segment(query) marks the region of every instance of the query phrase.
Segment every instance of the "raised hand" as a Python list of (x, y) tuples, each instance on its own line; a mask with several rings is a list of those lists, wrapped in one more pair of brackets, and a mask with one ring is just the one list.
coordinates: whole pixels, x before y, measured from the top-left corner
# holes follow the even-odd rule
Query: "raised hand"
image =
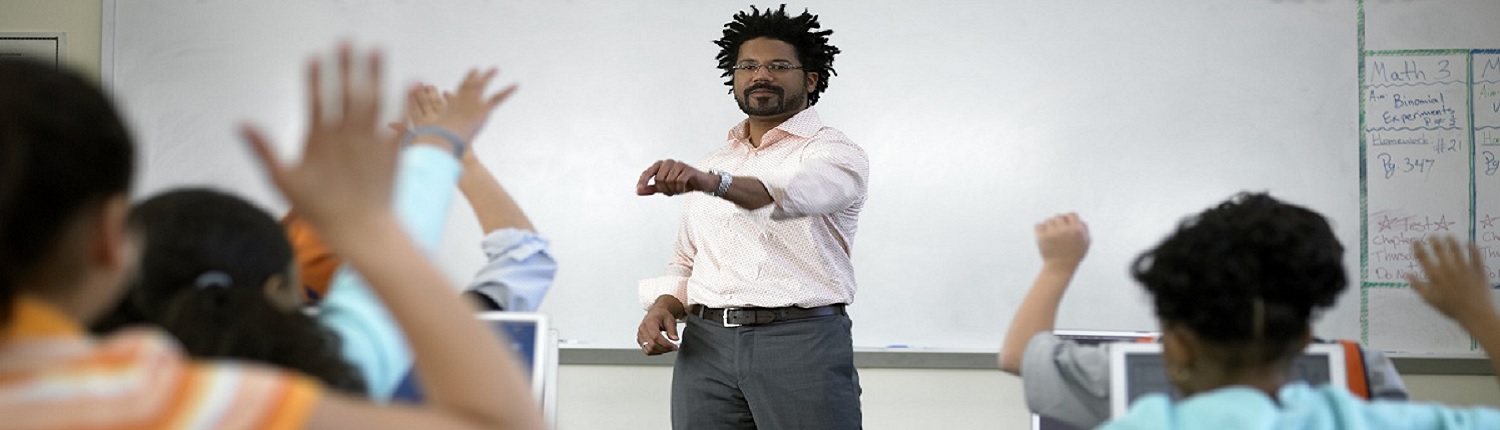
[(510, 85), (493, 94), (485, 95), (486, 89), (498, 72), (494, 67), (482, 72), (478, 70), (470, 70), (455, 91), (444, 93), (441, 101), (433, 99), (435, 91), (424, 90), (417, 97), (421, 109), (426, 109), (423, 114), (431, 118), (430, 124), (446, 128), (456, 134), (466, 142), (472, 142), (489, 118), (492, 111), (514, 93), (518, 87)]
[(1412, 287), (1427, 303), (1445, 315), (1462, 324), (1467, 324), (1477, 318), (1492, 317), (1496, 311), (1491, 300), (1491, 291), (1487, 281), (1481, 252), (1472, 241), (1464, 248), (1451, 236), (1430, 238), (1425, 245), (1421, 242), (1413, 242), (1412, 247), (1425, 275), (1425, 280), (1411, 273), (1406, 276)]
[(1001, 370), (1019, 376), (1025, 350), (1032, 337), (1039, 333), (1051, 331), (1054, 327), (1057, 310), (1064, 294), (1089, 248), (1090, 240), (1087, 226), (1074, 212), (1055, 216), (1035, 225), (1035, 232), (1038, 248), (1043, 259), (1043, 265), (1020, 307), (1013, 316), (998, 358), (998, 365)]
[(305, 137), (301, 161), (289, 164), (282, 161), (274, 154), (272, 142), (258, 128), (248, 125), (243, 127), (242, 132), (271, 180), (301, 214), (331, 242), (351, 233), (368, 217), (390, 216), (390, 197), (397, 156), (397, 142), (394, 136), (381, 132), (377, 118), (380, 110), (382, 70), (380, 53), (370, 53), (358, 61), (365, 66), (362, 74), (355, 71), (355, 59), (351, 48), (345, 45), (338, 50), (338, 77), (339, 89), (334, 106), (325, 106), (320, 97), (322, 93), (320, 65), (315, 60), (309, 63), (307, 74), (309, 109), (309, 128)]
[(1045, 265), (1059, 265), (1056, 267), (1070, 270), (1075, 269), (1085, 257), (1090, 245), (1090, 238), (1087, 224), (1080, 219), (1076, 213), (1069, 213), (1055, 216), (1035, 226), (1035, 233), (1038, 247)]
[(404, 135), (409, 129), (433, 124), (446, 104), (441, 93), (433, 85), (417, 84), (407, 90), (407, 100), (404, 113), (400, 121), (390, 123), (389, 126), (399, 135)]

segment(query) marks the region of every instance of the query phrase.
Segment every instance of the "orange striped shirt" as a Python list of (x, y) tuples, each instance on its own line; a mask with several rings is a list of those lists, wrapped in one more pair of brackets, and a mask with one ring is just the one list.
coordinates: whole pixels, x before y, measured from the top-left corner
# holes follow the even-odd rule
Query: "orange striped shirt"
[(88, 337), (79, 325), (55, 307), (32, 297), (20, 296), (9, 325), (0, 331), (0, 430), (22, 429), (33, 430), (74, 429), (104, 430), (145, 429), (300, 429), (323, 394), (322, 386), (307, 377), (245, 363), (225, 362), (195, 362), (185, 356), (171, 337), (154, 330), (132, 329), (98, 340)]

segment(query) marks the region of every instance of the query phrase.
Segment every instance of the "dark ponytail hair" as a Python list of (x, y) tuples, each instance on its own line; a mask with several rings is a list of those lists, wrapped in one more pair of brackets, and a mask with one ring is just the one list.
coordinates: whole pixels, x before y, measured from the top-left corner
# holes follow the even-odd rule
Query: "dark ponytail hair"
[(145, 238), (140, 270), (119, 307), (93, 327), (101, 333), (139, 322), (159, 325), (176, 337), (193, 357), (242, 359), (263, 362), (309, 374), (338, 389), (363, 395), (365, 386), (359, 372), (341, 356), (339, 338), (313, 318), (296, 309), (283, 309), (271, 301), (265, 289), (274, 276), (291, 287), (296, 287), (291, 247), (281, 227), (270, 215), (246, 201), (222, 192), (204, 189), (182, 189), (159, 194), (133, 208), (129, 224)]
[[(5, 217), (11, 216), (19, 188), (18, 184), (22, 182), (26, 172), (26, 167), (22, 160), (25, 156), (25, 148), (17, 144), (11, 144), (11, 139), (7, 136), (0, 135), (0, 240), (9, 241), (7, 230), (9, 223)], [(0, 258), (0, 328), (8, 323), (15, 295), (15, 282), (19, 276), (16, 265), (7, 258)], [(9, 127), (0, 118), (0, 133), (8, 134), (16, 131)], [(7, 255), (11, 253), (8, 248), (0, 252), (0, 255)]]
[(21, 282), (37, 274), (56, 250), (65, 227), (92, 208), (98, 208), (107, 198), (125, 195), (129, 190), (134, 157), (133, 144), (113, 105), (96, 86), (70, 71), (32, 61), (0, 59), (0, 325), (7, 323)]
[(1202, 339), (1224, 346), (1245, 346), (1249, 356), (1236, 357), (1245, 366), (1261, 365), (1296, 354), (1300, 339), (1309, 333), (1311, 321), (1321, 310), (1331, 307), (1348, 283), (1342, 261), (1344, 251), (1324, 217), (1306, 208), (1282, 202), (1264, 193), (1244, 193), (1181, 223), (1176, 232), (1135, 260), (1131, 273), (1153, 296), (1156, 314), (1163, 323), (1185, 326)]

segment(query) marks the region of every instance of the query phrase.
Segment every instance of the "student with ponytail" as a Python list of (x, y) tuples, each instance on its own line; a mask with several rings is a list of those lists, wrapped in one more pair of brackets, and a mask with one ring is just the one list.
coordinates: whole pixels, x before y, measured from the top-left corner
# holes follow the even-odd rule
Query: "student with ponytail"
[(291, 247), (277, 222), (266, 212), (238, 197), (207, 189), (179, 189), (154, 196), (136, 206), (128, 218), (131, 230), (145, 239), (139, 271), (127, 287), (127, 292), (114, 312), (93, 325), (95, 332), (105, 334), (135, 324), (150, 324), (168, 331), (192, 357), (250, 360), (302, 372), (335, 389), (357, 395), (366, 395), (364, 377), (340, 353), (341, 337), (302, 311), (300, 289), (295, 281)]
[[(247, 359), (297, 370), (318, 378), (330, 386), (379, 401), (393, 398), (412, 369), (413, 356), (401, 329), (375, 293), (351, 266), (343, 265), (327, 275), (332, 278), (313, 318), (301, 313), (303, 289), (297, 275), (303, 267), (293, 260), (294, 246), (269, 214), (238, 198), (214, 191), (189, 189), (163, 193), (136, 207), (131, 224), (148, 238), (141, 273), (116, 311), (93, 327), (102, 334), (132, 324), (151, 324), (166, 328), (194, 357)], [(466, 145), (456, 147), (446, 140), (414, 134), (399, 156), (393, 200), (397, 218), (422, 252), (430, 257), (439, 244), (457, 181), (462, 189), (474, 170), (488, 177)], [(503, 268), (502, 275), (481, 278), (517, 286), (541, 284), (530, 297), (539, 300), (556, 269), (543, 239), (518, 232), (507, 252), (492, 256), (492, 267)], [(425, 109), (432, 114), (417, 117), (407, 110), (414, 124), (465, 130), (459, 139), (471, 142), (492, 110), (515, 90), (513, 86), (484, 99), (481, 93), (495, 72), (470, 72), (447, 99), (478, 106), (484, 114), (456, 121), (445, 106)], [(409, 93), (411, 107), (435, 104), (433, 87), (421, 86)], [(492, 218), (529, 224), (518, 208), (512, 211), (496, 211)], [(304, 237), (316, 236), (309, 222), (299, 219), (295, 222)], [(511, 203), (503, 189), (485, 194)], [(498, 258), (524, 253), (524, 259)]]

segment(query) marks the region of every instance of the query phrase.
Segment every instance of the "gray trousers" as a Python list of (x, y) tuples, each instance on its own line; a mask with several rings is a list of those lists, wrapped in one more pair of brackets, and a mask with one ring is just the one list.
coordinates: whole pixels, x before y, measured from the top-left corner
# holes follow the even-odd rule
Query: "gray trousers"
[(861, 429), (860, 390), (852, 358), (851, 320), (844, 315), (807, 318), (762, 325), (727, 328), (690, 314), (676, 359), (672, 384), (672, 421), (674, 430), (731, 429)]

